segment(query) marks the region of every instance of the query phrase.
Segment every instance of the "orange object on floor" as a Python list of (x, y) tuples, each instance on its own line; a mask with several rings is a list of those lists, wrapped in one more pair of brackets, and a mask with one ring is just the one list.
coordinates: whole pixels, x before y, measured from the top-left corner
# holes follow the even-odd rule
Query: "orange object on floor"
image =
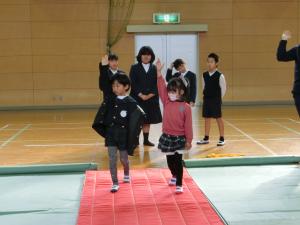
[(213, 225), (222, 225), (224, 224), (212, 207), (205, 196), (185, 170), (183, 182), (184, 193), (180, 194), (175, 194), (175, 187), (168, 186), (168, 182), (171, 176), (167, 169), (146, 169), (144, 170), (131, 170), (131, 183), (122, 183), (121, 171), (119, 171), (120, 190), (116, 193), (110, 193), (110, 189), (112, 184), (109, 171), (87, 171), (86, 177), (81, 199), (77, 225)]

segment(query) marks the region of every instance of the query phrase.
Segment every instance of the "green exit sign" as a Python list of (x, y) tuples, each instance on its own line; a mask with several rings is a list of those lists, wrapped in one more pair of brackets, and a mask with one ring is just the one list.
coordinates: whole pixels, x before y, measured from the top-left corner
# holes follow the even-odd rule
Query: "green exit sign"
[(153, 23), (156, 24), (176, 24), (180, 23), (180, 13), (154, 13), (153, 16)]

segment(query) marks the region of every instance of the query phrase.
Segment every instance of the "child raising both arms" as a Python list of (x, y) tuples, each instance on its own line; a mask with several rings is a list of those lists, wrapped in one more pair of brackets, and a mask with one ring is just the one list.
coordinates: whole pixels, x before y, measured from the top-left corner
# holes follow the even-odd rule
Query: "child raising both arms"
[(191, 106), (186, 101), (187, 89), (181, 78), (174, 78), (169, 81), (167, 86), (161, 72), (163, 66), (158, 58), (156, 65), (157, 69), (157, 83), (159, 95), (164, 107), (163, 115), (162, 128), (163, 133), (160, 138), (158, 148), (166, 155), (168, 167), (171, 171), (172, 177), (169, 182), (170, 186), (176, 185), (176, 193), (178, 194), (183, 192), (182, 182), (183, 172), (183, 168), (182, 157), (183, 151), (191, 149), (191, 143), (193, 138)]

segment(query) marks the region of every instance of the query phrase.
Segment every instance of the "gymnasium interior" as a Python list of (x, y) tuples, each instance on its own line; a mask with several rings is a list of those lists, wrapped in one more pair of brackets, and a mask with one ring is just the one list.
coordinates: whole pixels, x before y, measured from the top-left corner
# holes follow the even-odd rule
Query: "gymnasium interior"
[[(11, 225), (187, 225), (300, 225), (300, 122), (291, 91), (294, 83), (295, 61), (279, 62), (275, 55), (284, 30), (289, 30), (292, 36), (287, 45), (288, 49), (300, 45), (300, 0), (58, 0), (0, 0), (0, 213), (0, 225)], [(197, 96), (195, 104), (192, 108), (193, 130), (192, 148), (184, 154), (183, 194), (178, 195), (167, 185), (170, 175), (165, 155), (156, 147), (162, 132), (162, 123), (151, 125), (149, 139), (156, 145), (152, 147), (142, 145), (142, 133), (140, 137), (140, 144), (129, 158), (130, 163), (131, 183), (120, 183), (120, 190), (116, 193), (110, 193), (111, 180), (109, 170), (109, 159), (104, 140), (92, 128), (93, 121), (103, 98), (99, 85), (99, 64), (103, 55), (113, 52), (119, 56), (119, 67), (128, 75), (140, 48), (144, 45), (151, 46), (157, 57), (164, 63), (163, 76), (172, 61), (179, 57), (183, 58), (188, 68), (197, 75)], [(222, 106), (226, 145), (217, 147), (219, 132), (216, 121), (212, 121), (210, 144), (197, 146), (196, 142), (204, 136), (204, 119), (202, 115), (202, 75), (207, 69), (207, 57), (213, 51), (221, 57), (217, 68), (225, 75), (227, 88)], [(119, 177), (122, 178), (122, 167), (119, 162)]]

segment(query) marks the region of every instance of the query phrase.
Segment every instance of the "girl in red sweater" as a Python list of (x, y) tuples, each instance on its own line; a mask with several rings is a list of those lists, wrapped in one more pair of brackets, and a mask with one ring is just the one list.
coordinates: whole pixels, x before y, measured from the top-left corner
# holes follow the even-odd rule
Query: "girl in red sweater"
[(176, 185), (176, 193), (182, 193), (183, 191), (182, 182), (183, 172), (182, 155), (183, 151), (191, 149), (191, 144), (193, 136), (192, 123), (192, 114), (190, 105), (185, 102), (187, 92), (187, 88), (181, 78), (174, 78), (169, 81), (167, 86), (161, 72), (163, 66), (158, 58), (156, 65), (157, 69), (157, 82), (159, 95), (164, 107), (162, 127), (163, 133), (160, 138), (158, 147), (162, 152), (166, 154), (168, 166), (172, 174), (172, 177), (168, 185)]

